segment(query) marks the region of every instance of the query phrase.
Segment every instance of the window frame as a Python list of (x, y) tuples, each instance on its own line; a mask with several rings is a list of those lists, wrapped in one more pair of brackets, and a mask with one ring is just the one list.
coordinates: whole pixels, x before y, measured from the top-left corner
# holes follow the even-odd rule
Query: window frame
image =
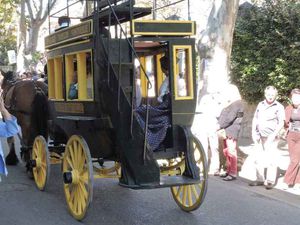
[[(190, 45), (173, 45), (173, 76), (174, 92), (175, 100), (190, 100), (194, 99), (194, 86), (193, 77), (192, 58), (192, 46)], [(179, 67), (176, 61), (177, 57), (177, 51), (178, 49), (187, 51), (186, 57), (189, 57), (186, 59), (187, 61), (186, 69), (188, 69), (187, 90), (187, 96), (179, 96), (177, 91), (179, 74)]]

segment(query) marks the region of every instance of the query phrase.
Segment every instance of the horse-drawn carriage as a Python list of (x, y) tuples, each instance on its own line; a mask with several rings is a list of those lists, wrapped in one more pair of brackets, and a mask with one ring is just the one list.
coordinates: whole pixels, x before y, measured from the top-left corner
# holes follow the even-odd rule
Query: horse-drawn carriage
[[(65, 195), (68, 208), (73, 217), (79, 220), (83, 219), (93, 196), (93, 180), (100, 178), (117, 178), (121, 186), (136, 189), (145, 189), (169, 187), (176, 202), (184, 211), (196, 210), (203, 202), (207, 187), (207, 162), (201, 145), (190, 131), (195, 111), (196, 97), (195, 60), (194, 39), (189, 37), (195, 33), (195, 23), (190, 21), (160, 21), (139, 19), (151, 14), (151, 8), (134, 7), (134, 0), (122, 1), (96, 0), (88, 10), (93, 10), (76, 25), (70, 26), (68, 17), (61, 17), (63, 26), (45, 38), (45, 47), (47, 51), (47, 58), (49, 117), (48, 123), (49, 139), (43, 135), (36, 136), (32, 147), (30, 164), (33, 170), (34, 179), (38, 188), (45, 190), (50, 173), (50, 165), (61, 163)], [(167, 104), (162, 110), (161, 103), (156, 101), (159, 92), (159, 88), (164, 81), (165, 72), (161, 69), (162, 57), (168, 60), (167, 67), (169, 76), (165, 77), (168, 81)], [(71, 85), (76, 83), (77, 97), (71, 98), (69, 94)], [(127, 25), (130, 29), (130, 35), (126, 34)]]

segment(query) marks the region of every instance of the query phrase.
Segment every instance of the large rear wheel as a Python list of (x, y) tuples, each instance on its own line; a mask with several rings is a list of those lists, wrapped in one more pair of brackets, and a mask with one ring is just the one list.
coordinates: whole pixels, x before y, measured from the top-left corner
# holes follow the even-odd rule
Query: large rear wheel
[(180, 208), (185, 211), (192, 211), (198, 209), (203, 202), (206, 194), (207, 188), (207, 181), (208, 175), (207, 166), (207, 162), (206, 158), (205, 153), (201, 144), (197, 138), (193, 136), (192, 137), (192, 141), (195, 160), (198, 168), (199, 168), (200, 172), (200, 176), (201, 182), (198, 184), (190, 185), (186, 185), (171, 187), (171, 189), (172, 195), (175, 201)]
[(78, 220), (82, 220), (85, 217), (87, 209), (92, 200), (93, 188), (93, 176), (92, 161), (87, 143), (85, 141), (81, 136), (73, 135), (68, 141), (66, 146), (65, 153), (63, 159), (63, 168), (64, 190), (65, 196), (69, 211), (74, 218)]

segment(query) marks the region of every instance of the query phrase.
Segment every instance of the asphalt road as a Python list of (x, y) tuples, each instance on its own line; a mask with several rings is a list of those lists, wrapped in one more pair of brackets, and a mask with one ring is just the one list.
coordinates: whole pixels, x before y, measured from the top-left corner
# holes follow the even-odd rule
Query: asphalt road
[(173, 199), (169, 189), (143, 190), (133, 190), (120, 187), (117, 180), (95, 180), (93, 201), (88, 211), (87, 217), (81, 222), (74, 220), (68, 213), (62, 186), (62, 179), (59, 166), (52, 166), (49, 184), (44, 192), (38, 191), (33, 181), (28, 179), (22, 164), (15, 167), (9, 167), (9, 176), (0, 183), (0, 225), (55, 225), (74, 224), (121, 225), (199, 225), (213, 224), (218, 225), (268, 225), (299, 224), (300, 202), (300, 197), (278, 190), (266, 190), (262, 187), (250, 187), (242, 179), (231, 182), (225, 182), (215, 177), (210, 177), (207, 195), (204, 203), (198, 210), (191, 213), (186, 213), (180, 210)]

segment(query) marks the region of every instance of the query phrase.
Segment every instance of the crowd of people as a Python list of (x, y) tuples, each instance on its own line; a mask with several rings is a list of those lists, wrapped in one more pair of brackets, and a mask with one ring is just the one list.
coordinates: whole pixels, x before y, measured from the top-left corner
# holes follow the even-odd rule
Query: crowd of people
[[(278, 174), (277, 171), (279, 157), (278, 146), (282, 129), (285, 129), (285, 137), (287, 141), (290, 159), (289, 165), (284, 176), (283, 189), (291, 188), (300, 190), (300, 93), (300, 89), (292, 89), (290, 96), (291, 103), (285, 108), (281, 103), (276, 100), (278, 93), (276, 88), (272, 86), (267, 86), (264, 92), (265, 99), (258, 104), (253, 116), (252, 127), (252, 138), (254, 145), (251, 155), (249, 155), (250, 159), (253, 163), (253, 177), (250, 177), (251, 182), (249, 182), (249, 186), (265, 186), (266, 189), (271, 189), (275, 186)], [(196, 123), (207, 124), (210, 129), (197, 133), (194, 128), (195, 133), (200, 139), (209, 160), (209, 174), (222, 177), (224, 181), (234, 181), (237, 177), (237, 140), (242, 121), (244, 108), (240, 96), (236, 87), (231, 90), (230, 98), (224, 105), (218, 104), (213, 106), (215, 114), (211, 114), (212, 110), (207, 110), (207, 104), (212, 104), (217, 101), (215, 95), (207, 95), (202, 98), (201, 112)], [(219, 156), (220, 151), (226, 159), (226, 171), (221, 171), (222, 167)], [(225, 143), (220, 145), (220, 140)]]
[(47, 74), (45, 73), (36, 73), (35, 71), (33, 72), (29, 71), (25, 71), (21, 73), (17, 76), (21, 79), (24, 80), (29, 80), (42, 81), (47, 83)]

